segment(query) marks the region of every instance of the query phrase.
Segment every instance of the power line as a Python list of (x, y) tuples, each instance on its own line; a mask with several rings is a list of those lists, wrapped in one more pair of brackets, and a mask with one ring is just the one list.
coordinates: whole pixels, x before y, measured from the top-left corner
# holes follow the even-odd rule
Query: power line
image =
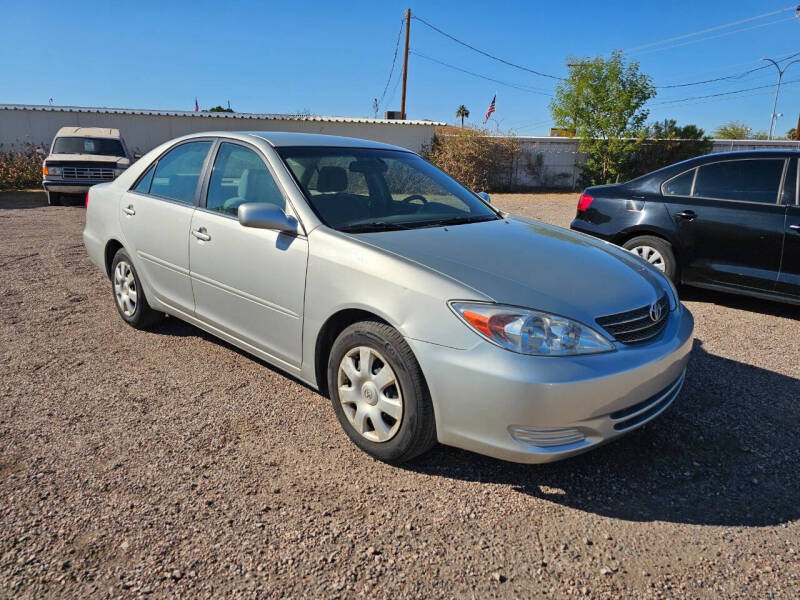
[(792, 5), (785, 8), (738, 20), (697, 31), (668, 38), (654, 42), (652, 42), (627, 49), (626, 52), (633, 52), (647, 48), (660, 45), (719, 30), (779, 14), (793, 10), (796, 10), (796, 5)]
[[(732, 75), (692, 82), (659, 86), (654, 86), (659, 89), (667, 89), (685, 87), (706, 84), (725, 80), (740, 79), (754, 72), (769, 68), (769, 65), (762, 65), (762, 66), (747, 70), (741, 73)], [(800, 55), (800, 52), (797, 52), (777, 60), (781, 62)]]
[[(731, 91), (701, 96), (697, 96), (680, 99), (668, 100), (651, 104), (654, 106), (680, 103), (686, 101), (697, 100), (701, 99), (718, 97), (732, 95), (755, 90), (770, 88), (774, 87), (773, 83), (768, 85), (758, 86)], [(800, 79), (786, 81), (784, 85), (800, 82)]]
[(671, 49), (722, 37), (735, 34), (784, 22), (794, 20), (795, 17), (789, 17), (752, 26), (701, 38), (663, 47), (650, 49), (649, 50), (633, 52), (634, 55), (641, 55)]
[(412, 15), (412, 19), (416, 20), (438, 33), (463, 46), (486, 57), (504, 64), (533, 74), (539, 76), (557, 80), (564, 80), (564, 78), (554, 75), (545, 73), (520, 65), (511, 62), (477, 48), (447, 33), (420, 17)]
[(479, 78), (483, 79), (522, 91), (545, 96), (552, 97), (552, 94), (541, 91), (525, 86), (500, 80), (464, 69), (460, 67), (447, 63), (418, 52), (415, 50), (410, 50), (411, 54), (454, 70)]
[(401, 19), (401, 24), (400, 29), (398, 33), (392, 64), (388, 78), (382, 94), (377, 104), (378, 108), (382, 104), (385, 97), (393, 75), (397, 61), (397, 57), (399, 49), (399, 45), (403, 28), (405, 21)]

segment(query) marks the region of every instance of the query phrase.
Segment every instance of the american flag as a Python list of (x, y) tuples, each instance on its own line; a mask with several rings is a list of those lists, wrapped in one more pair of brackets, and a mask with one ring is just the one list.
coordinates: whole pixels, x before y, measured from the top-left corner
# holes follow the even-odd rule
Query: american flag
[(195, 106), (194, 111), (197, 112), (199, 111), (199, 107), (197, 97), (195, 100)]
[(493, 112), (494, 113), (496, 109), (496, 94), (495, 94), (487, 110), (484, 120), (483, 124), (486, 124)]

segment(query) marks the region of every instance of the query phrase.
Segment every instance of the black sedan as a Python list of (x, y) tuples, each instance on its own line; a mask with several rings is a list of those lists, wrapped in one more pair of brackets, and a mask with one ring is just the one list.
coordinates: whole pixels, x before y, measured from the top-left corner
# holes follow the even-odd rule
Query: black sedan
[(662, 270), (675, 282), (800, 304), (800, 179), (797, 174), (800, 151), (745, 151), (705, 155), (669, 166), (625, 183), (587, 188), (579, 199), (577, 214), (571, 225), (572, 229), (604, 239), (628, 249)]

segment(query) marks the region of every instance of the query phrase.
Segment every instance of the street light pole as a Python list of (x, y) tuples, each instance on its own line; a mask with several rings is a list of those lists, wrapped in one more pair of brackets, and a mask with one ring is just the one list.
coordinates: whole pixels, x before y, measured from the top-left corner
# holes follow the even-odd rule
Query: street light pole
[(800, 61), (800, 59), (794, 60), (786, 64), (782, 70), (776, 61), (770, 58), (762, 58), (761, 60), (770, 62), (775, 66), (778, 72), (778, 77), (771, 116), (768, 139), (772, 141), (777, 118), (776, 115), (777, 103), (783, 75), (789, 66)]

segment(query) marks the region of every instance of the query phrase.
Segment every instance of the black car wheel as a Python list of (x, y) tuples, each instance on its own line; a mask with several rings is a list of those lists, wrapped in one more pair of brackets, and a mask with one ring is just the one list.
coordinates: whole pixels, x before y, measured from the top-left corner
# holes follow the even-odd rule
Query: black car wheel
[(663, 239), (655, 236), (640, 236), (631, 239), (624, 243), (622, 247), (637, 255), (665, 273), (672, 281), (677, 283), (677, 263), (670, 243)]
[(430, 449), (437, 441), (433, 407), (422, 372), (410, 348), (401, 335), (389, 325), (375, 321), (362, 321), (347, 327), (334, 342), (328, 361), (327, 378), (331, 401), (339, 421), (349, 438), (361, 449), (379, 460), (391, 463), (404, 462)]

